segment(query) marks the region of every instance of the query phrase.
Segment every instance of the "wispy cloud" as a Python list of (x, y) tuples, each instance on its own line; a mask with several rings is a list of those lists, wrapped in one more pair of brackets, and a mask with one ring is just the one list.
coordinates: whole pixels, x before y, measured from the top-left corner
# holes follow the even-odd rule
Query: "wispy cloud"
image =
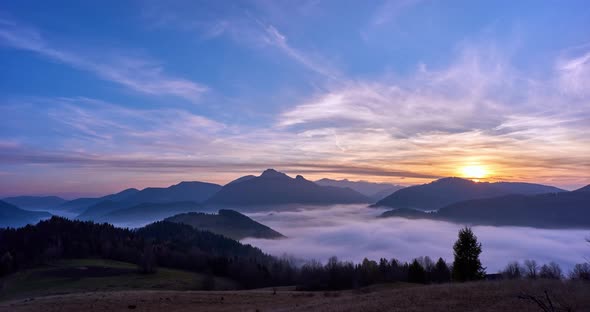
[(563, 91), (568, 94), (578, 96), (590, 96), (590, 51), (586, 51), (584, 54), (577, 57), (569, 58), (564, 58), (559, 61), (557, 65), (557, 69), (559, 76), (559, 83)]
[[(183, 9), (173, 8), (156, 3), (146, 4), (143, 9), (144, 16), (154, 27), (166, 27), (198, 32), (201, 39), (210, 39), (225, 36), (236, 42), (258, 49), (267, 49), (269, 46), (310, 71), (332, 80), (339, 80), (340, 75), (336, 69), (329, 66), (329, 62), (325, 58), (296, 47), (291, 44), (287, 36), (274, 24), (268, 21), (267, 16), (260, 16), (259, 11), (264, 11), (272, 15), (278, 15), (282, 16), (293, 13), (275, 3), (254, 2), (252, 7), (240, 7), (231, 9), (222, 16), (210, 16), (196, 21), (193, 16), (187, 16)], [(316, 3), (312, 2), (299, 3), (288, 8), (304, 14), (315, 7)], [(264, 9), (256, 11), (256, 7)], [(184, 10), (191, 11), (187, 6)]]
[[(433, 71), (420, 66), (412, 78), (368, 81), (353, 81), (344, 86), (316, 94), (304, 102), (284, 111), (278, 118), (277, 127), (314, 140), (298, 141), (308, 150), (332, 150), (335, 158), (368, 162), (386, 169), (389, 164), (416, 172), (435, 172), (439, 175), (454, 175), (461, 166), (467, 163), (482, 163), (491, 165), (497, 179), (526, 179), (533, 176), (540, 181), (552, 175), (556, 181), (568, 176), (584, 184), (585, 175), (574, 173), (573, 168), (584, 168), (590, 171), (590, 163), (580, 155), (590, 153), (590, 141), (584, 133), (590, 132), (590, 111), (586, 105), (570, 106), (571, 97), (564, 96), (551, 80), (535, 80), (529, 77), (525, 79), (502, 57), (493, 52), (466, 46), (455, 63), (446, 68)], [(566, 63), (565, 68), (573, 68), (579, 74), (587, 59), (579, 58)]]
[(287, 37), (280, 32), (274, 25), (265, 26), (265, 36), (263, 36), (265, 42), (279, 49), (289, 57), (302, 65), (308, 69), (331, 79), (338, 80), (338, 73), (333, 69), (327, 68), (324, 62), (319, 62), (314, 60), (308, 55), (292, 47), (287, 41)]
[[(153, 95), (170, 95), (184, 98), (193, 101), (198, 100), (202, 94), (208, 90), (206, 86), (189, 80), (168, 75), (160, 64), (151, 60), (134, 55), (128, 55), (118, 52), (109, 52), (99, 47), (89, 47), (83, 50), (53, 43), (47, 40), (41, 32), (32, 26), (23, 25), (14, 21), (2, 19), (0, 23), (0, 44), (14, 48), (33, 52), (42, 56), (78, 69), (90, 72), (101, 78), (124, 86), (138, 92)], [(87, 51), (101, 51), (99, 53)]]

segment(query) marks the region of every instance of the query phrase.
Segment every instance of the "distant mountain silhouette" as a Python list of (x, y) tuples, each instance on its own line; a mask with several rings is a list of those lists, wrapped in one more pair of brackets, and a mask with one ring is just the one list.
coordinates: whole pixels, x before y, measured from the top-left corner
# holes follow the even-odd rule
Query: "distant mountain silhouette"
[(7, 227), (19, 227), (24, 226), (28, 224), (35, 224), (41, 220), (46, 219), (52, 217), (48, 212), (34, 211), (30, 211), (22, 209), (16, 206), (0, 200), (0, 228)]
[(238, 240), (249, 237), (254, 238), (260, 238), (271, 239), (284, 238), (285, 236), (266, 226), (257, 222), (246, 216), (234, 210), (221, 209), (217, 214), (198, 213), (194, 212), (181, 214), (165, 219), (165, 221), (187, 224), (193, 226), (195, 229), (208, 231)]
[(82, 213), (89, 207), (103, 201), (120, 201), (140, 191), (134, 188), (130, 188), (117, 193), (96, 198), (80, 198), (65, 202), (57, 208), (71, 213), (78, 214)]
[(68, 200), (55, 196), (15, 196), (17, 197), (12, 197), (2, 198), (3, 201), (14, 205), (22, 209), (29, 210), (51, 210), (56, 208), (60, 205), (66, 202)]
[(188, 201), (200, 203), (206, 200), (222, 188), (217, 184), (195, 181), (193, 182), (184, 182), (165, 188), (150, 187), (142, 190), (122, 200), (123, 201), (136, 204), (143, 203), (160, 203), (173, 202)]
[(97, 216), (82, 218), (82, 220), (87, 219), (102, 222), (106, 222), (114, 224), (138, 224), (142, 225), (162, 220), (169, 217), (183, 213), (201, 211), (203, 210), (203, 206), (194, 202), (188, 202), (155, 203), (145, 203), (139, 204), (126, 208), (110, 210), (110, 212)]
[(473, 199), (487, 198), (513, 194), (531, 195), (535, 194), (564, 192), (564, 190), (555, 187), (529, 183), (503, 182), (490, 183), (486, 182), (475, 182), (470, 180), (459, 178), (443, 178), (427, 184), (413, 186), (401, 189), (376, 203), (374, 206), (382, 206), (396, 208), (407, 208), (421, 210), (435, 210), (453, 203)]
[(470, 200), (458, 202), (439, 209), (438, 212), (428, 213), (410, 209), (397, 209), (383, 213), (382, 217), (422, 218), (444, 220), (454, 222), (487, 225), (506, 225), (556, 228), (590, 228), (590, 192), (590, 188), (586, 187), (576, 191), (530, 195), (508, 195), (490, 198)]
[(334, 204), (367, 203), (370, 201), (367, 197), (349, 188), (343, 188), (328, 186), (320, 186), (311, 181), (307, 180), (299, 175), (295, 178), (291, 178), (285, 174), (269, 168), (258, 177), (251, 178), (225, 185), (222, 189), (205, 202), (208, 205), (234, 205), (238, 206), (257, 205), (305, 204)]
[(120, 193), (103, 197), (98, 201), (93, 202), (77, 217), (82, 220), (97, 220), (98, 217), (109, 214), (114, 211), (128, 208), (145, 203), (162, 203), (191, 202), (200, 203), (207, 199), (222, 187), (216, 184), (194, 181), (196, 182), (184, 182), (165, 188), (148, 187), (140, 191), (134, 189), (126, 190)]
[(590, 185), (588, 185), (586, 186), (581, 188), (574, 191), (575, 192), (590, 192)]
[(254, 175), (245, 175), (247, 176), (243, 176), (228, 183), (228, 184), (237, 183), (249, 180), (257, 177)]
[(316, 184), (323, 186), (332, 186), (336, 187), (349, 188), (354, 190), (370, 198), (372, 202), (376, 202), (382, 199), (396, 191), (405, 187), (402, 186), (388, 183), (379, 183), (363, 181), (351, 181), (347, 179), (340, 180), (336, 180), (325, 178), (315, 181)]

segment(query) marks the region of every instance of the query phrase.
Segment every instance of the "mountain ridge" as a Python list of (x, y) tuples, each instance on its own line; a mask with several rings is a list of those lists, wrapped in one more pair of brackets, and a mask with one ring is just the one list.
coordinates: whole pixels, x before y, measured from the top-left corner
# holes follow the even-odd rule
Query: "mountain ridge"
[(375, 207), (408, 208), (422, 210), (435, 210), (453, 203), (473, 199), (488, 198), (512, 194), (517, 194), (532, 195), (536, 194), (566, 192), (563, 190), (555, 187), (532, 183), (514, 182), (476, 182), (466, 179), (454, 177), (449, 177), (436, 180), (426, 184), (411, 186), (397, 191), (373, 205)]

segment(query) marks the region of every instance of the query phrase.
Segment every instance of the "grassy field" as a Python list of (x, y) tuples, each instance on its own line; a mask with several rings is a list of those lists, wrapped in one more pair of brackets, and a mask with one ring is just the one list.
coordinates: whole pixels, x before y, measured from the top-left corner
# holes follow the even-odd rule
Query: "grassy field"
[[(90, 292), (149, 289), (155, 290), (159, 289), (174, 290), (197, 290), (202, 289), (206, 275), (164, 268), (159, 268), (156, 273), (146, 275), (137, 273), (136, 265), (128, 263), (99, 259), (81, 259), (79, 260), (64, 260), (42, 267), (19, 272), (10, 276), (0, 279), (0, 301), (5, 301), (10, 299), (83, 292)], [(214, 287), (219, 290), (236, 289), (237, 285), (233, 281), (222, 278), (215, 278)]]
[(533, 301), (519, 298), (525, 293), (542, 299), (547, 291), (557, 311), (568, 311), (563, 308), (569, 308), (573, 311), (590, 311), (590, 283), (567, 283), (559, 281), (535, 280), (537, 281), (498, 281), (435, 285), (414, 285), (408, 284), (372, 286), (366, 289), (336, 292), (298, 292), (288, 288), (279, 288), (275, 294), (273, 289), (265, 289), (242, 291), (177, 291), (133, 290), (110, 292), (93, 292), (24, 299), (0, 302), (0, 311), (26, 312), (31, 311), (55, 312), (60, 311), (164, 311), (168, 312), (183, 311), (379, 311), (522, 311), (543, 311)]

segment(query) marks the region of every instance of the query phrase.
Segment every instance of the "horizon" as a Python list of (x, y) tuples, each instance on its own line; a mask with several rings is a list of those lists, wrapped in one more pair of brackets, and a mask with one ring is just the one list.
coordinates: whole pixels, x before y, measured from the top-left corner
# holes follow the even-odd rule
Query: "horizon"
[(21, 195), (101, 196), (128, 188), (165, 187), (184, 181), (200, 181), (224, 184), (235, 178), (273, 168), (293, 176), (300, 174), (313, 181), (323, 178), (416, 185), (452, 175), (475, 180), (538, 183), (573, 190), (590, 184), (590, 17), (586, 1), (569, 1), (565, 4), (523, 1), (506, 5), (460, 1), (451, 6), (435, 1), (383, 1), (351, 5), (337, 1), (242, 1), (230, 3), (200, 2), (148, 2), (53, 5), (34, 2), (4, 3), (0, 13), (0, 64), (3, 68), (0, 97), (0, 193), (1, 197)]
[[(205, 180), (183, 180), (172, 184), (162, 185), (151, 185), (143, 187), (136, 187), (132, 186), (114, 190), (110, 192), (102, 193), (96, 193), (86, 192), (76, 193), (72, 192), (68, 193), (42, 193), (22, 194), (24, 193), (8, 194), (0, 193), (0, 200), (3, 198), (23, 196), (41, 197), (50, 196), (56, 196), (68, 200), (86, 197), (100, 197), (120, 192), (129, 189), (134, 189), (141, 190), (152, 187), (161, 188), (165, 188), (182, 183), (189, 182), (198, 182), (213, 183), (213, 182)], [(408, 187), (416, 185), (427, 184), (441, 179), (454, 178), (458, 178), (472, 181), (476, 183), (514, 182), (518, 183), (519, 181), (498, 181), (474, 178), (455, 176), (451, 176), (447, 177), (442, 177), (418, 184), (396, 184), (385, 182), (378, 182), (362, 180), (353, 180), (345, 178), (337, 179), (331, 179), (337, 181), (355, 182), (374, 183), (382, 183), (389, 184), (393, 186), (397, 186)], [(272, 168), (268, 168), (263, 171), (256, 173), (243, 175), (230, 180), (224, 183), (214, 183), (223, 186), (237, 179), (248, 175), (259, 176), (266, 170), (273, 170), (286, 175), (293, 179), (299, 174), (286, 172)], [(590, 184), (586, 184), (573, 188), (561, 188), (564, 190), (569, 191), (573, 191), (586, 186)], [(322, 178), (310, 179), (304, 176), (303, 177), (308, 180), (314, 182), (328, 178)], [(550, 187), (555, 185), (546, 185)]]

